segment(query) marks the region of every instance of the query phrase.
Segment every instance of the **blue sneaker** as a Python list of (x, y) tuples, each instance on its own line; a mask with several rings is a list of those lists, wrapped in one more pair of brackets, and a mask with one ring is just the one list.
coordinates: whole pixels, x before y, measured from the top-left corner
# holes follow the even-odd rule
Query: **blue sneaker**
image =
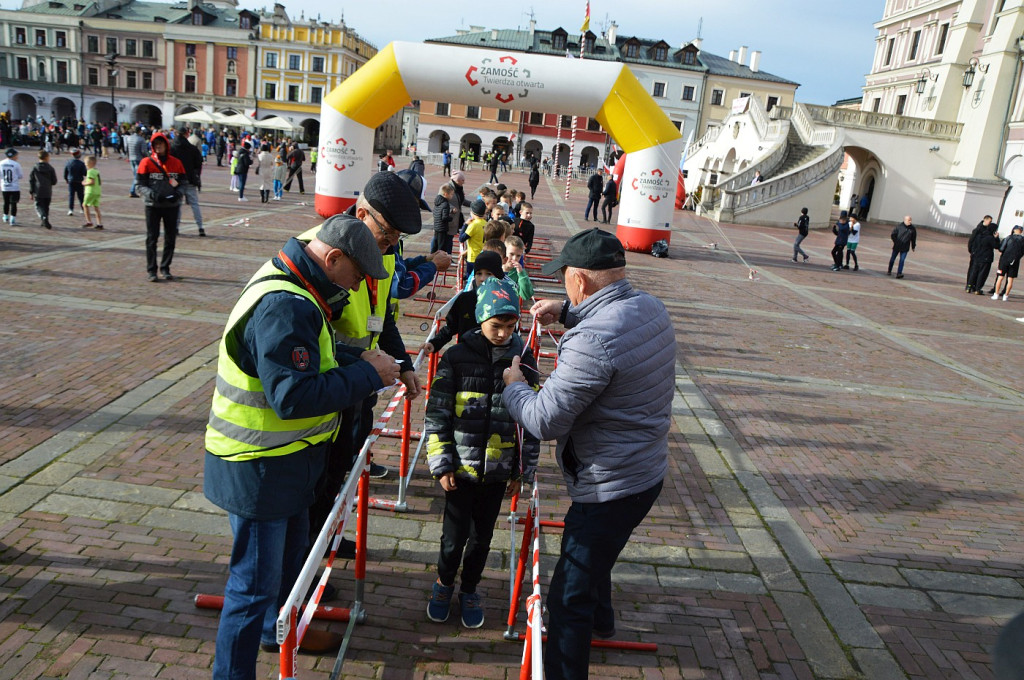
[(479, 593), (460, 593), (459, 599), (460, 603), (462, 625), (467, 628), (480, 628), (484, 622), (484, 612), (481, 605), (481, 599)]
[(428, 619), (434, 622), (446, 622), (449, 616), (452, 596), (454, 590), (454, 586), (445, 586), (435, 581), (427, 606), (427, 613)]

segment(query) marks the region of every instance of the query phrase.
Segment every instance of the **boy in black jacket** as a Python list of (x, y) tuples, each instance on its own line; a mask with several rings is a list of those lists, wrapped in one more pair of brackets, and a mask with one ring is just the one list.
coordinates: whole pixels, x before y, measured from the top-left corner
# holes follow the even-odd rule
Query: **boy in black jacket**
[(505, 276), (500, 255), (492, 251), (483, 250), (478, 257), (474, 269), (473, 287), (457, 296), (446, 317), (446, 324), (440, 328), (432, 340), (425, 343), (422, 347), (428, 353), (439, 352), (455, 335), (459, 337), (480, 326), (475, 317), (478, 288), (491, 277), (501, 279)]
[(439, 623), (448, 620), (455, 579), (461, 562), (460, 606), (462, 625), (468, 628), (480, 628), (485, 618), (477, 588), (484, 569), (495, 524), (505, 495), (510, 495), (519, 481), (531, 483), (536, 469), (540, 440), (523, 429), (522, 436), (502, 401), (504, 386), (502, 375), (517, 355), (528, 366), (527, 381), (537, 389), (536, 361), (516, 331), (520, 311), (518, 294), (508, 282), (489, 279), (479, 287), (474, 319), (482, 326), (468, 333), (441, 358), (427, 406), (424, 434), (427, 438), (428, 466), (446, 493), (438, 573), (427, 606), (428, 619)]
[(43, 226), (47, 229), (53, 229), (49, 220), (49, 210), (52, 198), (52, 191), (57, 182), (57, 177), (54, 169), (48, 162), (50, 154), (42, 149), (39, 153), (39, 161), (33, 168), (30, 174), (30, 196), (34, 200), (37, 213)]

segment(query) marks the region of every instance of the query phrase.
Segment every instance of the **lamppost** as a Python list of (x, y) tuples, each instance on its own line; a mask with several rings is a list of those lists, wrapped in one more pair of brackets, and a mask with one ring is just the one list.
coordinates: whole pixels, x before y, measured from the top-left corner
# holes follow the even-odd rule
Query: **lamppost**
[(119, 55), (115, 50), (104, 56), (108, 66), (108, 78), (111, 89), (111, 97), (110, 101), (113, 121), (116, 127), (117, 121), (117, 110), (115, 106), (115, 91), (116, 79), (119, 73), (116, 61)]

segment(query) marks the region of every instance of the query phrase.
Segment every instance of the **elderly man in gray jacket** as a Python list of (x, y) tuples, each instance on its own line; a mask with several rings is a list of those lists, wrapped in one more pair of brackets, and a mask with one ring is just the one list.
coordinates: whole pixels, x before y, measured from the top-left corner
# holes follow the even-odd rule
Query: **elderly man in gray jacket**
[(673, 327), (664, 305), (653, 296), (634, 289), (625, 278), (625, 253), (616, 236), (596, 228), (575, 234), (543, 271), (548, 274), (561, 270), (568, 299), (538, 301), (531, 310), (543, 325), (559, 321), (568, 329), (559, 344), (557, 367), (537, 394), (529, 388), (515, 358), (503, 376), (507, 386), (502, 397), (515, 421), (543, 440), (557, 439), (557, 457), (572, 503), (566, 514), (560, 557), (550, 583), (547, 602), (550, 615), (544, 673), (549, 680), (587, 678), (592, 634), (606, 639), (616, 633), (611, 597), (611, 571), (630, 534), (649, 512), (660, 492), (667, 467), (668, 440), (674, 385), (676, 344)]

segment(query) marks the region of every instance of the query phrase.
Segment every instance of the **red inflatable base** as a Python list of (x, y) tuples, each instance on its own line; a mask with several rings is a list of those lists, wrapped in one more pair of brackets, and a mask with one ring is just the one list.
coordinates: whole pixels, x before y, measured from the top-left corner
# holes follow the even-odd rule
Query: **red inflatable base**
[(650, 253), (653, 245), (656, 241), (663, 240), (670, 242), (671, 236), (671, 231), (667, 229), (654, 229), (631, 227), (617, 224), (616, 233), (617, 237), (627, 251)]
[(315, 194), (315, 210), (321, 217), (328, 218), (343, 213), (356, 202), (356, 198), (347, 198), (337, 197), (321, 194)]

